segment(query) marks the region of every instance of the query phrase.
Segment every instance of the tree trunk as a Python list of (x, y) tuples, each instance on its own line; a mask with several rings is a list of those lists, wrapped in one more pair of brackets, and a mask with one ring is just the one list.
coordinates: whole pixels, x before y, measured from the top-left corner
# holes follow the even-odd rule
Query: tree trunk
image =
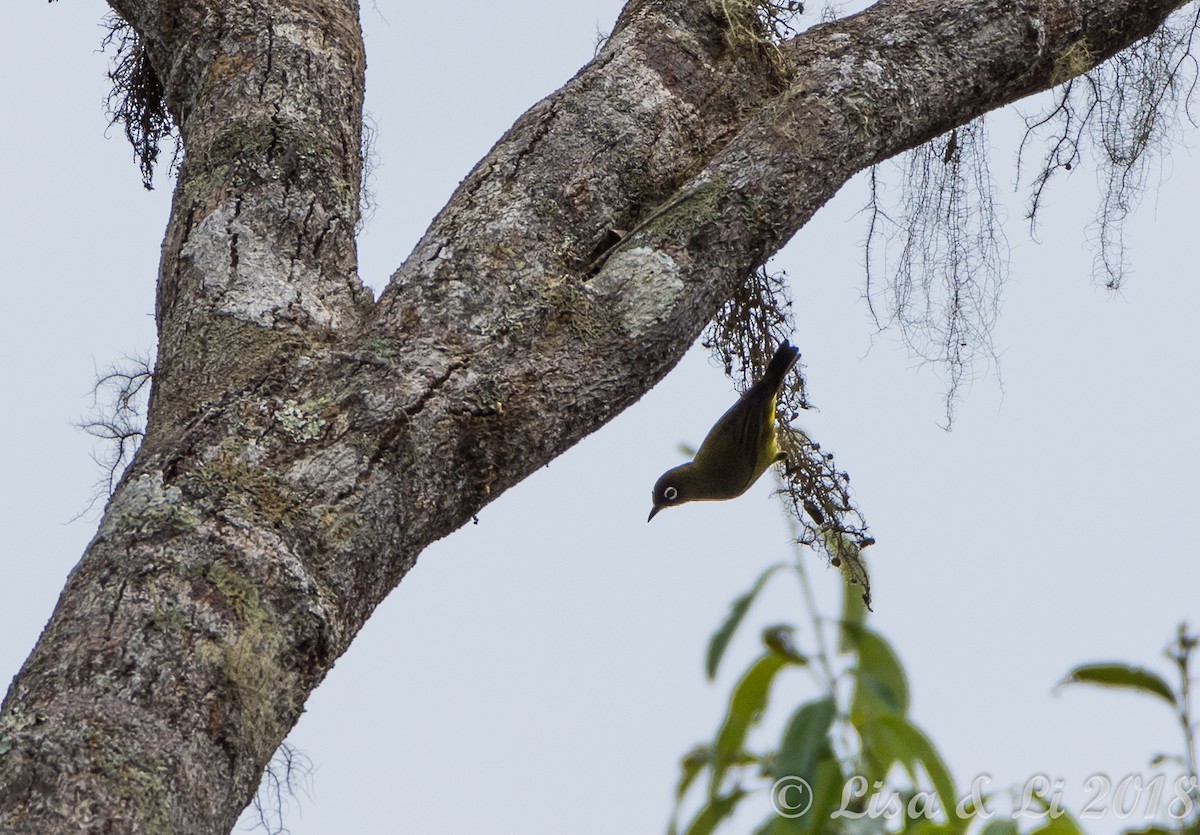
[(815, 27), (779, 48), (734, 35), (719, 5), (689, 0), (632, 0), (595, 61), (522, 116), (461, 184), (377, 303), (357, 278), (354, 236), (358, 213), (364, 56), (356, 5), (348, 0), (228, 2), (213, 0), (110, 0), (147, 49), (186, 148), (162, 253), (156, 308), (160, 340), (147, 436), (0, 711), (0, 832), (227, 832), (255, 792), (264, 765), (296, 721), (309, 694), (426, 545), (456, 529), (491, 500), (633, 403), (673, 366), (735, 284), (781, 246), (853, 173), (997, 107), (1065, 80), (1063, 55), (1085, 53), (1100, 62), (1154, 30), (1182, 0), (885, 0), (863, 14)]

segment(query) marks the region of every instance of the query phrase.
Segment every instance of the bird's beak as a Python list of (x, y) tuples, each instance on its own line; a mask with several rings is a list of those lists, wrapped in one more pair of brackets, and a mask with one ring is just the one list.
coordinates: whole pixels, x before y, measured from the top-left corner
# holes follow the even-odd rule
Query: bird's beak
[(653, 519), (656, 514), (662, 509), (662, 506), (656, 506), (652, 508), (652, 509), (648, 517), (647, 522)]

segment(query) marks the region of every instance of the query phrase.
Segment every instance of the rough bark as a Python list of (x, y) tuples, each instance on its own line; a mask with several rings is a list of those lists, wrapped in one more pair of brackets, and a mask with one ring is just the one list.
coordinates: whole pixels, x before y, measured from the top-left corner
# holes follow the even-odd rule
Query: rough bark
[(780, 50), (728, 38), (722, 14), (696, 0), (633, 0), (600, 54), (566, 85), (523, 115), (462, 183), (376, 304), (355, 275), (364, 56), (355, 5), (348, 0), (111, 0), (148, 49), (187, 148), (163, 245), (157, 308), (160, 342), (147, 437), (0, 711), (0, 832), (227, 832), (254, 793), (263, 767), (298, 717), (306, 698), (425, 546), (461, 526), (479, 508), (635, 401), (678, 360), (733, 285), (782, 245), (853, 173), (998, 106), (1059, 83), (1068, 49), (1103, 59), (1152, 31), (1181, 0), (890, 0), (854, 17), (813, 28)]

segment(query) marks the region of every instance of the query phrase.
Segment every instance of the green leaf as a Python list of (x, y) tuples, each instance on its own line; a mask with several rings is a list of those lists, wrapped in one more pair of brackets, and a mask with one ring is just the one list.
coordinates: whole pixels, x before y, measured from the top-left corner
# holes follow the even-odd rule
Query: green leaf
[(979, 831), (978, 835), (1019, 835), (1019, 831), (1016, 825), (1012, 819), (1008, 817), (997, 817), (988, 821)]
[(948, 825), (932, 821), (923, 817), (911, 818), (905, 817), (900, 832), (904, 835), (952, 835), (956, 830)]
[(811, 806), (801, 815), (794, 817), (776, 814), (761, 827), (760, 831), (772, 835), (787, 835), (820, 831), (823, 822), (828, 822), (840, 798), (844, 780), (829, 737), (836, 714), (836, 700), (828, 697), (804, 704), (795, 711), (785, 730), (773, 763), (772, 776), (775, 781), (771, 793), (781, 790), (782, 781), (791, 781), (781, 800), (792, 803), (803, 799), (803, 794), (797, 795), (797, 780), (804, 780), (805, 791), (810, 791)]
[(1064, 813), (1056, 817), (1048, 817), (1041, 826), (1029, 831), (1028, 835), (1084, 835), (1083, 831), (1076, 821), (1068, 814)]
[(959, 818), (956, 809), (957, 795), (953, 779), (941, 756), (926, 735), (904, 717), (893, 714), (881, 714), (859, 730), (863, 745), (880, 764), (882, 774), (886, 774), (893, 762), (902, 764), (915, 784), (918, 780), (917, 765), (921, 765), (931, 781), (950, 826), (956, 831), (965, 830), (968, 821)]
[(864, 626), (868, 609), (862, 597), (861, 589), (846, 581), (843, 585), (843, 597), (841, 627), (839, 635), (838, 651), (844, 654), (854, 650), (853, 630), (861, 630)]
[[(822, 832), (843, 830), (831, 830), (830, 826), (833, 812), (839, 807), (846, 779), (831, 746), (826, 744), (824, 751), (807, 776), (806, 781), (811, 789), (812, 804), (801, 814), (794, 817), (788, 817), (778, 811), (756, 831), (762, 835), (814, 835)], [(785, 797), (789, 803), (795, 803), (798, 799), (793, 793)]]
[(686, 755), (681, 762), (681, 775), (677, 786), (675, 800), (667, 830), (668, 835), (678, 835), (678, 819), (684, 797), (688, 789), (703, 768), (710, 760), (710, 753), (707, 746), (698, 746)]
[(1061, 684), (1086, 683), (1105, 687), (1134, 689), (1157, 696), (1173, 706), (1177, 706), (1176, 697), (1170, 687), (1158, 674), (1146, 669), (1119, 663), (1101, 663), (1078, 666), (1069, 673)]
[(892, 714), (903, 716), (907, 711), (909, 703), (909, 692), (906, 674), (895, 652), (884, 638), (867, 627), (844, 624), (844, 632), (850, 637), (858, 656), (858, 662), (855, 668), (855, 686), (850, 705), (850, 719), (857, 728), (879, 715)]
[(818, 764), (830, 746), (829, 735), (836, 713), (836, 702), (831, 696), (823, 699), (804, 704), (794, 713), (786, 728), (774, 761), (773, 774), (776, 779), (786, 776), (792, 776), (810, 779)]
[(729, 766), (735, 763), (741, 755), (747, 733), (751, 725), (757, 722), (767, 703), (770, 687), (778, 671), (791, 662), (785, 656), (769, 651), (757, 659), (742, 677), (733, 690), (727, 712), (714, 744), (709, 796), (715, 797)]
[(738, 804), (747, 793), (739, 787), (726, 795), (711, 798), (697, 814), (685, 831), (685, 835), (710, 835), (720, 823), (734, 812)]
[(809, 825), (807, 832), (816, 833), (825, 831), (835, 810), (839, 808), (846, 780), (838, 760), (831, 747), (826, 750), (824, 757), (817, 765), (813, 783), (814, 804), (806, 817)]
[(712, 756), (711, 749), (706, 745), (698, 745), (681, 759), (681, 775), (676, 791), (676, 802), (681, 800), (700, 771), (711, 762)]
[(714, 679), (720, 662), (733, 635), (745, 616), (749, 608), (771, 575), (784, 564), (776, 564), (765, 570), (754, 583), (751, 589), (734, 600), (731, 605), (730, 611), (725, 620), (710, 639), (706, 657), (706, 673), (710, 682)]

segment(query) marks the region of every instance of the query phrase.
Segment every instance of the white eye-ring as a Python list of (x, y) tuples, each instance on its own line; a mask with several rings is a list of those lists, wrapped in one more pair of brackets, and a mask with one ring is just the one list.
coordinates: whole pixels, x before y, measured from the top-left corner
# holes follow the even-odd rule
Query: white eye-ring
[(673, 501), (677, 498), (678, 494), (677, 489), (673, 486), (668, 486), (663, 493), (665, 499), (669, 501)]

